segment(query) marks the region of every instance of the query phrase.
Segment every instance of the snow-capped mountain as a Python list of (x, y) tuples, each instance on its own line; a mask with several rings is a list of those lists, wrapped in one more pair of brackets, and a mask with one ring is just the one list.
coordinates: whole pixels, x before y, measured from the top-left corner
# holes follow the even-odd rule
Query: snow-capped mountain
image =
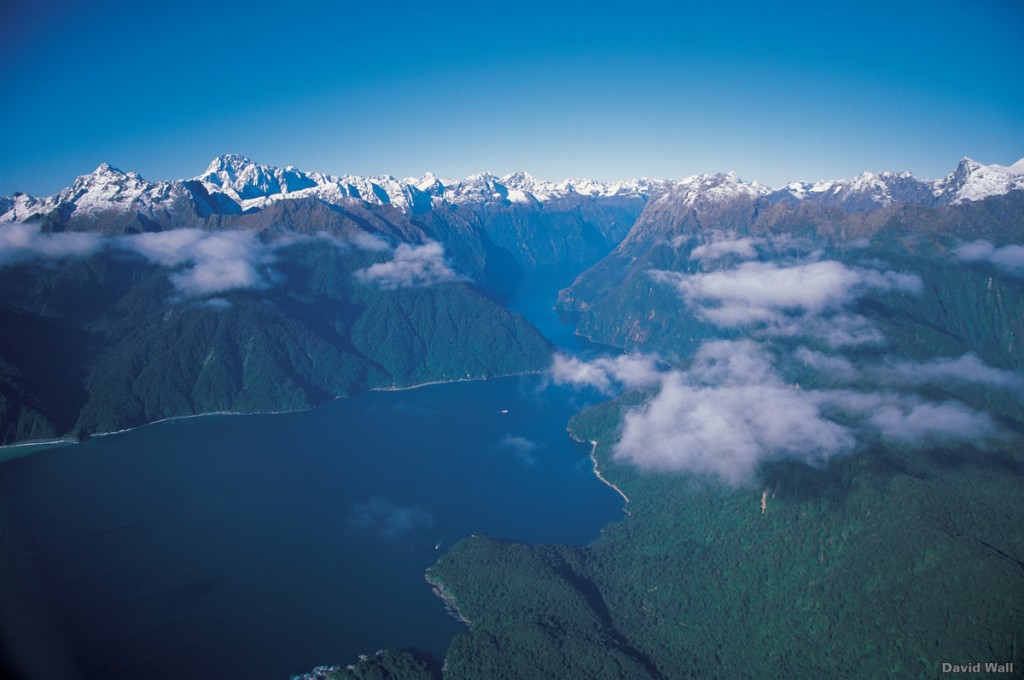
[(772, 193), (769, 197), (772, 201), (799, 202), (807, 201), (843, 209), (848, 212), (862, 212), (896, 204), (927, 205), (939, 206), (960, 204), (966, 201), (974, 201), (1024, 188), (1024, 159), (1011, 166), (984, 165), (969, 158), (963, 158), (954, 172), (940, 180), (922, 180), (910, 173), (881, 172), (877, 173), (866, 172), (851, 180), (828, 181), (815, 183), (793, 182)]
[(422, 214), (439, 205), (533, 205), (574, 197), (601, 199), (620, 197), (650, 198), (697, 210), (739, 198), (791, 204), (810, 202), (851, 212), (863, 212), (895, 204), (952, 205), (1024, 189), (1024, 159), (1010, 166), (984, 165), (965, 157), (953, 173), (939, 180), (922, 180), (909, 173), (865, 173), (853, 179), (812, 183), (794, 182), (774, 191), (756, 182), (744, 182), (734, 173), (702, 174), (675, 181), (642, 179), (611, 183), (585, 179), (570, 179), (559, 182), (540, 181), (523, 171), (500, 177), (485, 172), (459, 180), (443, 179), (431, 174), (400, 180), (390, 176), (337, 176), (260, 164), (238, 154), (225, 154), (214, 159), (203, 173), (190, 180), (149, 182), (133, 171), (126, 173), (105, 163), (53, 196), (37, 199), (22, 193), (0, 200), (0, 223), (43, 218), (69, 222), (99, 215), (133, 214), (144, 220), (164, 215), (195, 216), (256, 211), (283, 199), (312, 198), (334, 206), (353, 201), (395, 208), (407, 214)]
[(147, 217), (169, 212), (194, 211), (194, 196), (184, 182), (178, 181), (149, 182), (133, 171), (126, 173), (104, 162), (92, 173), (78, 177), (72, 185), (52, 196), (38, 199), (25, 194), (17, 194), (10, 199), (10, 207), (0, 217), (0, 223), (5, 222), (23, 221), (38, 216), (50, 216), (60, 221), (113, 214), (133, 213)]
[(1009, 166), (993, 165), (984, 165), (965, 157), (953, 173), (936, 183), (935, 196), (944, 198), (950, 203), (956, 204), (966, 201), (977, 201), (989, 196), (1005, 194), (1013, 190), (1024, 189), (1024, 158)]

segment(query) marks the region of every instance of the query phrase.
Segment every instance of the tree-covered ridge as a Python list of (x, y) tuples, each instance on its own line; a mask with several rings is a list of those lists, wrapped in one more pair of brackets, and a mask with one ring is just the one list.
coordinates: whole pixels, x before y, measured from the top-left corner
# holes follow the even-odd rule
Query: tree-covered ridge
[[(563, 304), (581, 313), (581, 332), (634, 351), (617, 361), (561, 364), (561, 378), (605, 390), (608, 383), (647, 385), (577, 415), (569, 425), (574, 438), (596, 442), (594, 454), (602, 477), (629, 498), (625, 516), (586, 549), (503, 545), (478, 536), (456, 546), (431, 571), (470, 623), (470, 633), (452, 643), (447, 661), (451, 677), (649, 677), (658, 678), (931, 677), (958, 659), (1023, 663), (1024, 597), (1024, 454), (1024, 356), (1024, 250), (1019, 197), (1009, 196), (942, 210), (896, 208), (851, 215), (813, 207), (789, 212), (738, 203), (704, 213), (647, 210), (625, 242), (563, 292)], [(595, 644), (597, 620), (608, 643)], [(545, 585), (514, 588), (521, 580)]]
[[(997, 365), (1020, 365), (1021, 315), (1012, 316), (1020, 297), (1020, 273), (977, 261), (971, 267), (955, 253), (965, 243), (977, 242), (1012, 248), (1024, 241), (1024, 193), (1014, 192), (973, 203), (937, 208), (897, 205), (856, 214), (814, 205), (768, 204), (764, 199), (698, 207), (660, 203), (647, 209), (621, 244), (559, 294), (559, 307), (580, 313), (578, 332), (595, 341), (638, 351), (667, 351), (687, 355), (706, 338), (723, 336), (723, 330), (694, 314), (670, 287), (652, 277), (651, 272), (676, 272), (691, 275), (726, 269), (749, 260), (775, 262), (813, 257), (870, 267), (883, 263), (893, 270), (917, 273), (934, 294), (912, 297), (887, 296), (883, 303), (893, 314), (887, 325), (895, 332), (914, 337), (927, 351), (935, 341), (951, 352), (977, 351)], [(1013, 337), (995, 337), (989, 333), (993, 315), (1000, 316)], [(733, 251), (713, 249), (722, 243), (735, 245)], [(980, 282), (987, 290), (964, 289)], [(921, 301), (935, 308), (919, 308)], [(863, 304), (872, 305), (870, 294)]]
[(766, 465), (756, 487), (732, 488), (705, 480), (639, 472), (611, 456), (620, 405), (611, 402), (577, 416), (571, 426), (576, 437), (598, 439), (596, 455), (605, 476), (631, 499), (623, 521), (607, 526), (600, 540), (585, 549), (507, 545), (478, 536), (457, 545), (431, 571), (451, 592), (472, 632), (453, 641), (447, 660), (450, 677), (719, 677), (725, 678), (860, 677), (918, 677), (936, 674), (942, 662), (956, 659), (1022, 660), (1019, 648), (1024, 602), (1024, 542), (1018, 529), (1024, 516), (1018, 500), (1024, 490), (1024, 459), (1013, 445), (990, 451), (935, 448), (924, 453), (881, 445), (818, 470), (793, 461)]
[(304, 408), (363, 389), (408, 386), (431, 381), (474, 379), (541, 370), (549, 358), (548, 344), (527, 322), (497, 305), (472, 285), (460, 280), (386, 288), (376, 280), (361, 282), (355, 273), (388, 258), (386, 253), (339, 247), (325, 239), (300, 242), (278, 250), (269, 273), (274, 285), (187, 298), (171, 282), (186, 270), (155, 266), (136, 257), (100, 253), (48, 267), (32, 261), (0, 269), (4, 323), (0, 332), (3, 442), (116, 430), (164, 418), (208, 412), (278, 411)]
[(301, 675), (293, 676), (292, 680), (436, 680), (441, 674), (434, 661), (425, 659), (413, 651), (393, 649), (379, 650), (373, 655), (362, 655), (356, 663), (345, 666), (321, 666)]

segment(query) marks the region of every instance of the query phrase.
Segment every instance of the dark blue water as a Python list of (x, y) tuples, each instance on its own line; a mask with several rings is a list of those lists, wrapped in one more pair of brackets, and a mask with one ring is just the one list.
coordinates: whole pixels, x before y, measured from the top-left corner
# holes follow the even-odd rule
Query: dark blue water
[[(570, 416), (587, 405), (567, 390), (545, 387), (542, 377), (522, 377), (432, 386), (407, 391), (368, 393), (300, 413), (258, 416), (213, 416), (166, 422), (0, 463), (0, 664), (0, 676), (29, 669), (30, 677), (72, 679), (284, 678), (324, 663), (347, 663), (383, 647), (413, 647), (442, 658), (452, 636), (466, 629), (444, 612), (423, 574), (453, 542), (478, 532), (513, 541), (585, 544), (596, 539), (602, 526), (621, 517), (621, 498), (592, 475), (588, 447), (571, 442), (564, 429)], [(526, 286), (511, 304), (565, 351), (593, 353), (551, 310), (560, 281), (544, 279)]]
[(5, 637), (20, 630), (19, 650), (39, 664), (62, 668), (57, 677), (112, 678), (282, 678), (323, 663), (346, 662), (389, 645), (427, 649), (439, 658), (462, 625), (447, 616), (422, 574), (454, 541), (478, 532), (515, 541), (584, 544), (598, 538), (600, 526), (621, 516), (621, 499), (592, 476), (587, 447), (569, 441), (564, 426), (574, 409), (558, 391), (537, 392), (541, 379), (527, 377), (431, 386), (403, 392), (377, 392), (337, 401), (308, 412), (267, 416), (216, 416), (168, 422), (10, 461), (0, 466), (0, 507), (4, 545)]

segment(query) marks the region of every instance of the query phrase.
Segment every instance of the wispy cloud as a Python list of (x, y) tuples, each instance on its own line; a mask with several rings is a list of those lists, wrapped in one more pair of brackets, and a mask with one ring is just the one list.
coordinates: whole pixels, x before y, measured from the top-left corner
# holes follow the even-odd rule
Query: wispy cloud
[[(26, 261), (84, 257), (98, 252), (116, 250), (132, 252), (155, 264), (171, 269), (169, 280), (184, 298), (193, 298), (242, 289), (266, 289), (276, 282), (271, 266), (281, 248), (302, 242), (323, 241), (342, 249), (354, 248), (378, 252), (391, 251), (391, 246), (381, 237), (362, 231), (342, 236), (324, 233), (313, 236), (290, 234), (281, 236), (272, 241), (264, 241), (256, 232), (241, 230), (211, 231), (189, 228), (120, 236), (108, 236), (97, 233), (45, 233), (35, 224), (11, 223), (0, 226), (0, 267)], [(442, 261), (438, 266), (433, 250), (438, 244), (423, 246), (398, 246), (393, 267), (374, 271), (370, 276), (397, 281), (404, 271), (407, 282), (455, 277)]]
[(917, 385), (933, 383), (944, 384), (954, 382), (975, 384), (1017, 391), (1024, 391), (1024, 377), (1021, 373), (997, 368), (987, 365), (975, 354), (969, 353), (957, 358), (938, 358), (925, 362), (890, 362), (874, 370), (884, 379), (894, 380), (903, 385)]
[(783, 382), (776, 372), (769, 355), (752, 341), (715, 341), (703, 344), (686, 371), (673, 371), (665, 375), (659, 391), (643, 408), (626, 413), (621, 437), (615, 448), (615, 457), (645, 469), (686, 472), (715, 476), (731, 484), (741, 484), (751, 479), (761, 461), (789, 457), (818, 464), (837, 454), (852, 450), (857, 440), (847, 428), (823, 416), (819, 404), (806, 393)]
[(977, 240), (962, 245), (955, 249), (954, 253), (962, 260), (966, 262), (977, 262), (982, 261), (989, 262), (998, 269), (1011, 275), (1024, 278), (1024, 246), (1018, 245), (1010, 245), (998, 247), (986, 240)]
[(71, 232), (43, 233), (38, 225), (14, 222), (0, 226), (0, 267), (36, 259), (60, 259), (72, 257), (85, 257), (98, 251), (104, 246), (104, 239), (100, 234)]
[(377, 263), (355, 272), (356, 279), (364, 283), (377, 285), (385, 289), (392, 290), (400, 288), (431, 286), (438, 283), (464, 279), (449, 266), (444, 256), (444, 250), (440, 243), (428, 242), (420, 245), (400, 244), (395, 248), (391, 261)]
[(231, 308), (231, 302), (225, 298), (221, 297), (214, 297), (198, 302), (199, 306), (211, 309), (220, 310)]
[[(907, 390), (930, 382), (960, 380), (1016, 389), (1018, 375), (989, 367), (972, 355), (917, 364), (906, 362), (879, 363), (861, 369), (848, 360), (805, 348), (779, 355), (751, 339), (706, 341), (684, 367), (660, 373), (650, 359), (622, 372), (638, 376), (631, 385), (656, 388), (644, 406), (627, 411), (613, 456), (643, 469), (707, 475), (737, 486), (752, 480), (761, 462), (791, 458), (816, 466), (838, 455), (847, 454), (874, 440), (914, 447), (966, 442), (983, 447), (1003, 434), (991, 416), (955, 400), (933, 401)], [(563, 357), (556, 360), (551, 372), (566, 383), (611, 391), (626, 384), (616, 378), (616, 371), (627, 364), (608, 359), (587, 362)], [(786, 377), (790, 370), (803, 365), (838, 378), (841, 389), (806, 389)]]
[(211, 232), (190, 228), (125, 236), (118, 241), (122, 247), (137, 253), (154, 263), (167, 267), (180, 269), (172, 273), (169, 278), (177, 290), (185, 296), (197, 297), (239, 289), (261, 289), (271, 286), (270, 274), (264, 267), (275, 260), (273, 247), (261, 241), (256, 232), (239, 230)]
[(397, 505), (383, 498), (374, 497), (362, 503), (353, 503), (348, 523), (350, 530), (355, 533), (367, 535), (377, 539), (390, 540), (400, 539), (432, 528), (435, 523), (434, 517), (427, 511), (418, 507)]
[[(364, 231), (357, 231), (345, 234), (339, 234), (322, 231), (316, 234), (315, 238), (328, 242), (340, 249), (345, 250), (353, 247), (363, 250), (379, 252), (389, 251), (391, 247), (385, 239), (372, 233)], [(306, 238), (299, 235), (290, 235), (293, 241), (300, 241)]]
[(731, 255), (741, 259), (754, 259), (758, 256), (757, 245), (763, 243), (763, 239), (747, 236), (742, 238), (724, 239), (715, 241), (697, 246), (690, 253), (691, 259), (712, 260)]
[(810, 394), (818, 403), (859, 419), (864, 430), (876, 430), (883, 439), (905, 445), (918, 446), (967, 442), (980, 446), (986, 446), (986, 439), (1000, 436), (1000, 431), (990, 416), (956, 401), (930, 402), (918, 396), (888, 392), (869, 392), (849, 390), (827, 390)]
[(667, 271), (652, 271), (651, 276), (657, 281), (673, 285), (680, 295), (701, 319), (723, 328), (755, 328), (772, 335), (805, 335), (817, 337), (834, 346), (879, 342), (881, 336), (867, 319), (844, 310), (863, 295), (873, 291), (892, 291), (917, 294), (923, 289), (921, 279), (916, 275), (848, 266), (837, 261), (826, 260), (784, 265), (766, 262), (745, 262), (731, 268), (704, 273), (689, 274)]
[(536, 442), (525, 437), (508, 433), (497, 443), (496, 448), (513, 453), (522, 463), (531, 467), (537, 464), (536, 453), (543, 448), (543, 444)]
[(793, 353), (793, 358), (799, 363), (841, 381), (863, 385), (870, 385), (877, 389), (894, 389), (903, 390), (928, 385), (955, 388), (964, 385), (978, 385), (990, 388), (1024, 392), (1024, 373), (992, 367), (981, 360), (976, 354), (968, 353), (956, 358), (941, 357), (922, 362), (889, 359), (878, 363), (865, 363), (856, 365), (845, 357), (829, 355), (802, 347)]
[(591, 361), (584, 361), (578, 358), (562, 354), (555, 354), (548, 375), (553, 383), (560, 385), (571, 385), (577, 387), (590, 387), (608, 395), (620, 389), (636, 389), (657, 384), (661, 377), (657, 359), (651, 356), (627, 354), (611, 358), (604, 357)]

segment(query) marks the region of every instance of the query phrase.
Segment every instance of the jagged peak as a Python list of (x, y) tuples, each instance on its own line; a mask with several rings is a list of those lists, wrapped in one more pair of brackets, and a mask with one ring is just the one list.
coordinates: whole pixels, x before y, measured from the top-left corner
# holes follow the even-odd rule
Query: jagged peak
[(210, 181), (214, 178), (219, 178), (222, 172), (233, 180), (248, 169), (264, 170), (272, 172), (278, 168), (257, 163), (243, 155), (232, 153), (220, 154), (212, 160), (204, 172), (195, 178), (204, 181)]
[(118, 168), (107, 162), (103, 162), (90, 174), (95, 176), (98, 175), (105, 175), (126, 176), (127, 174)]
[(969, 169), (979, 169), (984, 165), (967, 156), (961, 158), (958, 164), (958, 168), (962, 167)]
[(499, 180), (497, 176), (489, 172), (485, 172), (470, 174), (464, 181), (468, 183), (478, 183), (495, 182)]

